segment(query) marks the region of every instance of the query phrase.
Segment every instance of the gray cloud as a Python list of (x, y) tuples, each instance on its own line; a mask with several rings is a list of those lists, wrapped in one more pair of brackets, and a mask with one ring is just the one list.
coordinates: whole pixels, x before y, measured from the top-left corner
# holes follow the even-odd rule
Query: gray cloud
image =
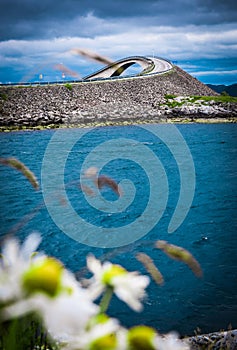
[[(70, 54), (71, 49), (77, 47), (90, 49), (116, 60), (129, 55), (156, 55), (176, 61), (183, 67), (187, 66), (190, 73), (201, 77), (204, 82), (212, 82), (216, 80), (218, 75), (224, 81), (224, 76), (228, 77), (227, 81), (236, 81), (236, 65), (231, 64), (236, 61), (237, 54), (236, 45), (237, 28), (236, 23), (237, 4), (235, 0), (138, 0), (134, 1), (122, 0), (113, 1), (109, 0), (0, 0), (0, 81), (27, 81), (29, 77), (43, 72), (46, 80), (55, 80), (56, 74), (53, 68), (56, 63), (61, 63), (78, 72), (83, 76), (93, 72), (97, 67), (93, 64), (80, 57)], [(209, 67), (206, 74), (205, 65)]]
[[(98, 35), (97, 28), (93, 31), (93, 22), (89, 28), (86, 19), (90, 16), (106, 21), (113, 26), (113, 21), (119, 19), (123, 21), (129, 20), (138, 26), (141, 22), (159, 26), (180, 26), (192, 24), (194, 25), (230, 23), (236, 21), (236, 14), (237, 6), (235, 1), (231, 0), (220, 1), (218, 0), (176, 0), (172, 1), (162, 0), (136, 0), (136, 2), (130, 2), (126, 0), (115, 0), (117, 1), (102, 0), (98, 1), (94, 0), (70, 0), (66, 1), (42, 0), (38, 1), (26, 0), (1, 0), (0, 23), (0, 40), (42, 38), (40, 39), (74, 36), (92, 37), (94, 35)], [(121, 26), (120, 31), (124, 28)]]

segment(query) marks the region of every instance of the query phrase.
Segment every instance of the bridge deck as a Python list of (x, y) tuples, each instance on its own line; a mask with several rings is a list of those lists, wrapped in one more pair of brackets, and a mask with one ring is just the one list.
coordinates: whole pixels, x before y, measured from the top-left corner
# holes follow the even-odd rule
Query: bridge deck
[(107, 78), (119, 76), (127, 69), (134, 64), (139, 64), (141, 67), (141, 71), (138, 75), (159, 74), (170, 70), (174, 67), (168, 60), (161, 58), (151, 57), (135, 56), (119, 60), (108, 66), (104, 67), (98, 71), (85, 77), (83, 80), (89, 80), (101, 78)]

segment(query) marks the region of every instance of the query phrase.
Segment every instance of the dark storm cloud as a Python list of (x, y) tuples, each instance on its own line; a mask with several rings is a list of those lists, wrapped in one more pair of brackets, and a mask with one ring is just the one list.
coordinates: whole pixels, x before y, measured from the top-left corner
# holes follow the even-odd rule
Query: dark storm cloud
[(82, 20), (88, 15), (107, 20), (111, 24), (118, 19), (127, 20), (139, 26), (140, 21), (146, 22), (150, 25), (182, 26), (189, 24), (199, 25), (204, 24), (212, 24), (232, 22), (236, 20), (236, 12), (237, 8), (236, 1), (230, 0), (221, 1), (217, 0), (177, 0), (173, 1), (161, 0), (135, 0), (137, 1), (119, 0), (114, 1), (106, 0), (70, 0), (66, 1), (44, 0), (37, 1), (27, 0), (1, 0), (0, 11), (0, 40), (42, 38), (40, 39), (71, 36), (78, 36), (89, 37), (94, 35), (98, 35), (98, 28), (93, 32), (92, 27), (89, 28), (87, 22)]
[[(0, 82), (37, 80), (40, 73), (44, 74), (45, 81), (54, 81), (58, 79), (58, 73), (52, 68), (57, 64), (62, 63), (70, 69), (79, 72), (81, 76), (91, 73), (95, 70), (91, 63), (82, 58), (71, 53), (71, 48), (85, 48), (102, 54), (115, 60), (124, 57), (134, 55), (149, 55), (154, 54), (180, 63), (195, 76), (200, 76), (204, 82), (212, 82), (217, 81), (217, 75), (224, 82), (236, 82), (236, 66), (232, 67), (227, 61), (222, 63), (221, 69), (216, 63), (225, 58), (236, 62), (236, 41), (237, 29), (236, 25), (237, 9), (236, 0), (135, 0), (23, 0), (0, 0)], [(192, 64), (193, 60), (197, 62), (203, 59), (206, 63), (206, 70), (198, 63)]]

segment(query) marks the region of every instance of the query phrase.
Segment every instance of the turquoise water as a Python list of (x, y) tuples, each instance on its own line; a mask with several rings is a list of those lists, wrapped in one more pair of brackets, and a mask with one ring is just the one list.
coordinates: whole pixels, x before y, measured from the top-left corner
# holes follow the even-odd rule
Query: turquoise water
[[(137, 126), (99, 128), (86, 130), (66, 153), (65, 168), (61, 169), (64, 175), (65, 192), (77, 216), (85, 220), (76, 226), (79, 240), (83, 237), (83, 222), (89, 222), (92, 228), (89, 237), (95, 237), (95, 247), (84, 244), (73, 239), (58, 228), (44, 203), (43, 190), (36, 192), (20, 173), (4, 166), (0, 166), (0, 186), (1, 208), (0, 212), (1, 234), (11, 233), (17, 235), (21, 240), (34, 230), (41, 232), (43, 238), (40, 249), (62, 260), (65, 265), (81, 277), (89, 251), (102, 259), (108, 259), (123, 266), (129, 270), (138, 270), (145, 274), (144, 268), (135, 258), (136, 253), (143, 252), (150, 255), (164, 276), (165, 284), (161, 287), (151, 282), (144, 305), (144, 311), (138, 314), (130, 311), (128, 307), (114, 297), (109, 314), (120, 318), (122, 323), (127, 326), (142, 323), (153, 326), (163, 332), (174, 329), (183, 334), (192, 334), (197, 326), (204, 332), (227, 328), (231, 322), (233, 328), (237, 328), (237, 263), (236, 176), (237, 172), (236, 151), (237, 126), (232, 124), (200, 125), (191, 124), (177, 126), (191, 153), (195, 171), (195, 188), (193, 201), (187, 215), (173, 233), (168, 233), (168, 227), (178, 202), (181, 186), (188, 187), (192, 174), (183, 184), (180, 170), (185, 162), (192, 167), (186, 151), (179, 150), (179, 163), (167, 144), (149, 131)], [(123, 211), (115, 210), (111, 212), (102, 206), (98, 208), (88, 203), (83, 193), (78, 186), (79, 175), (87, 156), (100, 145), (104, 146), (108, 140), (114, 140), (117, 144), (115, 151), (109, 144), (104, 151), (98, 147), (94, 159), (95, 167), (106, 159), (111, 159), (101, 171), (119, 182), (127, 178), (134, 185), (126, 188), (124, 196), (128, 204)], [(46, 178), (41, 173), (47, 147), (56, 130), (6, 133), (0, 133), (0, 157), (14, 156), (21, 160), (35, 173), (41, 184), (41, 188), (46, 188), (42, 182)], [(149, 198), (153, 190), (158, 192), (158, 204), (167, 198), (163, 209), (159, 208), (161, 217), (147, 233), (148, 222), (158, 213), (151, 210), (146, 221), (139, 222), (138, 231), (144, 231), (144, 235), (138, 239), (134, 238), (134, 232), (128, 232), (131, 236), (131, 243), (113, 248), (105, 248), (96, 241), (97, 228), (104, 227), (105, 237), (105, 247), (110, 241), (108, 230), (120, 230), (140, 218), (149, 202)], [(158, 239), (163, 239), (188, 249), (200, 263), (204, 274), (202, 279), (197, 279), (186, 266), (176, 261), (171, 260), (160, 251), (154, 248), (153, 242)], [(59, 175), (50, 171), (46, 174), (55, 196), (52, 200), (52, 205), (59, 208), (62, 221), (67, 224), (68, 216), (63, 198), (57, 186)], [(52, 154), (49, 161), (53, 169), (60, 168), (60, 163), (66, 141), (75, 137), (76, 130), (65, 130), (61, 132), (56, 154)], [(116, 204), (117, 196), (109, 189), (102, 189), (103, 200)], [(156, 170), (155, 163), (151, 162), (145, 148), (149, 149), (158, 159), (164, 170)], [(157, 188), (149, 188), (152, 183), (146, 167), (157, 172)], [(137, 164), (134, 160), (132, 150), (137, 148), (141, 164)], [(169, 192), (162, 192), (166, 177)], [(124, 138), (130, 140), (128, 144), (124, 143)], [(70, 231), (76, 227), (64, 227)], [(169, 126), (154, 126), (155, 129)]]

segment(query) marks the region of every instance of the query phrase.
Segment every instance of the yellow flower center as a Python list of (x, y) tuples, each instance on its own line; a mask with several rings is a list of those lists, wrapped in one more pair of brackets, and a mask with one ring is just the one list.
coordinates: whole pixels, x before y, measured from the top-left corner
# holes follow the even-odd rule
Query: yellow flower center
[(145, 326), (136, 326), (129, 330), (128, 335), (129, 349), (134, 350), (154, 350), (155, 348), (152, 343), (153, 340), (155, 336), (155, 330), (149, 327)]
[(112, 350), (116, 349), (117, 342), (115, 334), (110, 334), (102, 337), (98, 338), (91, 343), (90, 346), (90, 350)]
[(108, 270), (104, 272), (102, 279), (102, 282), (107, 285), (112, 286), (112, 279), (115, 277), (126, 274), (127, 272), (124, 268), (119, 265), (112, 265)]
[(27, 293), (31, 294), (37, 292), (42, 292), (47, 294), (52, 297), (56, 295), (60, 287), (61, 283), (61, 278), (63, 267), (61, 263), (55, 259), (51, 258), (46, 258), (40, 262), (33, 264), (33, 265), (23, 276), (23, 286), (27, 292)]

